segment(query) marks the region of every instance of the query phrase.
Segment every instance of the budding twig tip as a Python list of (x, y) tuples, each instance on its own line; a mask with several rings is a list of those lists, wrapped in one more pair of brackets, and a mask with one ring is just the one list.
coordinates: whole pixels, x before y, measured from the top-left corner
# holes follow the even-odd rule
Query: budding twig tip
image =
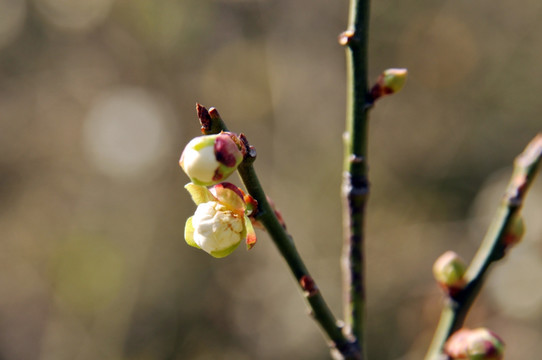
[(213, 118), (220, 118), (220, 117), (219, 113), (215, 107), (210, 107), (212, 108), (209, 108), (208, 112), (212, 119)]
[(199, 103), (196, 103), (196, 110), (199, 121), (201, 125), (201, 132), (204, 134), (210, 130), (211, 128), (211, 118), (210, 118), (208, 110), (203, 106)]

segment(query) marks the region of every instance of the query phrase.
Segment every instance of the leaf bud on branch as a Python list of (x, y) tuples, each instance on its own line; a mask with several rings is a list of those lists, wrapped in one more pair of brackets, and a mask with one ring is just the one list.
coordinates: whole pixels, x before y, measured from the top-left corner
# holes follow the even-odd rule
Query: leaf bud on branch
[(407, 69), (401, 68), (390, 68), (381, 73), (378, 78), (376, 84), (372, 88), (369, 94), (369, 101), (371, 104), (380, 98), (384, 96), (394, 94), (400, 91), (404, 86), (406, 82), (408, 70)]
[(521, 240), (525, 232), (525, 227), (523, 217), (519, 214), (515, 214), (506, 229), (505, 233), (503, 237), (503, 241), (504, 245), (507, 249), (519, 243)]
[(464, 276), (466, 270), (466, 266), (465, 264), (458, 254), (452, 251), (447, 251), (437, 259), (433, 266), (433, 273), (436, 280), (443, 290), (448, 294), (452, 296), (465, 287), (466, 283)]

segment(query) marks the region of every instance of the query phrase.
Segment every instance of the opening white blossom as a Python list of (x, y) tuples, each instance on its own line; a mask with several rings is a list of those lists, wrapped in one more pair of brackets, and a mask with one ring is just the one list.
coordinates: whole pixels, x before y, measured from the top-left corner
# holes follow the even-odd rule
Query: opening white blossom
[(194, 228), (194, 242), (203, 250), (210, 254), (226, 250), (238, 245), (243, 239), (242, 235), (244, 228), (244, 219), (231, 211), (219, 203), (211, 201), (199, 205), (192, 219), (192, 223)]
[[(254, 200), (244, 194), (241, 189), (230, 183), (225, 182), (216, 185), (210, 190), (203, 186), (190, 183), (185, 186), (191, 195), (193, 200), (198, 206), (194, 215), (187, 219), (185, 226), (185, 240), (188, 245), (202, 250), (217, 258), (225, 257), (234, 251), (242, 241), (246, 242), (247, 249), (251, 249), (256, 244), (256, 235), (250, 219), (247, 214), (254, 210)], [(245, 198), (249, 199), (250, 206), (245, 202)]]

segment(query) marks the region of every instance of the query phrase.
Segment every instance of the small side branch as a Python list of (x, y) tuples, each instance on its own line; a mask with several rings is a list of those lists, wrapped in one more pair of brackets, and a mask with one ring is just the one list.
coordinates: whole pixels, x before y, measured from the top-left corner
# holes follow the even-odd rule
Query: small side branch
[(440, 320), (431, 345), (424, 360), (439, 360), (448, 358), (442, 352), (445, 343), (452, 334), (461, 327), (472, 304), (480, 291), (487, 272), (491, 264), (503, 258), (507, 249), (506, 235), (514, 220), (518, 216), (527, 192), (535, 177), (542, 161), (542, 133), (535, 137), (515, 160), (513, 173), (502, 202), (478, 250), (466, 272), (465, 279), (467, 283), (466, 287), (453, 296), (449, 297), (442, 312)]

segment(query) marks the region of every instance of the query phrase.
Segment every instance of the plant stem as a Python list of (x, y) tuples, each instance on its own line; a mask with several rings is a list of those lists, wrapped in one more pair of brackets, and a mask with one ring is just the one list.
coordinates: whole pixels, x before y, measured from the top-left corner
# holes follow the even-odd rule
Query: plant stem
[[(258, 203), (256, 218), (265, 228), (285, 260), (302, 291), (311, 310), (311, 315), (320, 326), (331, 343), (332, 350), (340, 353), (343, 359), (359, 360), (359, 353), (354, 343), (347, 338), (325, 301), (315, 282), (309, 273), (294, 244), (293, 240), (277, 217), (275, 211), (270, 204), (260, 183), (253, 165), (256, 155), (254, 149), (249, 146), (244, 135), (239, 136), (245, 143), (247, 153), (238, 170), (247, 191)], [(212, 134), (228, 130), (216, 109), (212, 108), (208, 111), (198, 103), (197, 108), (203, 134)]]
[(542, 155), (542, 133), (536, 136), (516, 159), (514, 165), (514, 171), (501, 204), (483, 240), (481, 245), (468, 268), (465, 277), (467, 283), (466, 287), (453, 297), (449, 297), (443, 309), (439, 323), (425, 360), (439, 360), (446, 357), (442, 352), (445, 343), (450, 336), (461, 327), (471, 306), (482, 287), (485, 276), (491, 264), (503, 258), (507, 249), (504, 239), (512, 222), (518, 214), (523, 204), (528, 189), (532, 183), (540, 166)]
[(351, 0), (348, 30), (341, 34), (338, 41), (346, 47), (347, 71), (347, 116), (346, 123), (343, 184), (342, 189), (344, 208), (345, 229), (343, 251), (344, 295), (345, 320), (352, 334), (357, 340), (363, 360), (366, 359), (365, 332), (365, 291), (364, 268), (364, 227), (365, 209), (369, 191), (367, 159), (368, 135), (368, 111), (371, 107), (367, 78), (368, 63), (367, 56), (369, 21), (369, 0)]

